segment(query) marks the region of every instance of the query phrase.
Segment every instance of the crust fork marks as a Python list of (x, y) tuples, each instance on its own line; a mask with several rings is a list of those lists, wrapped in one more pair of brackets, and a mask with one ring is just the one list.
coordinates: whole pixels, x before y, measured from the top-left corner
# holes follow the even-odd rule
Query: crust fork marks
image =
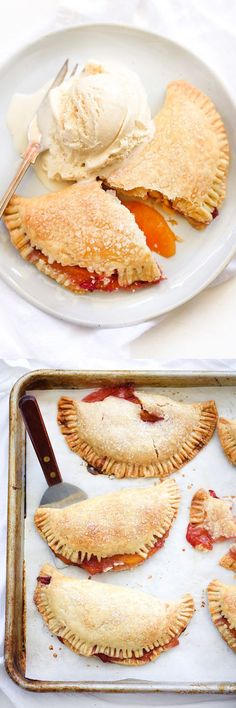
[[(88, 595), (87, 585), (88, 581), (75, 580), (64, 576), (49, 565), (44, 565), (40, 572), (34, 596), (35, 604), (43, 617), (50, 631), (60, 637), (75, 653), (85, 656), (91, 656), (95, 654), (102, 654), (115, 659), (120, 663), (136, 664), (148, 652), (155, 650), (155, 658), (163, 651), (168, 648), (168, 644), (182, 633), (188, 624), (194, 612), (194, 603), (191, 595), (187, 594), (183, 596), (179, 602), (158, 605), (158, 618), (160, 612), (162, 618), (161, 627), (156, 618), (154, 627), (152, 621), (153, 611), (156, 612), (156, 599), (142, 593), (138, 599), (136, 592), (127, 588), (117, 588), (110, 585), (108, 590), (102, 583), (90, 584)], [(133, 612), (132, 599), (137, 607), (137, 602), (141, 602), (141, 596), (148, 605), (145, 610), (145, 620), (142, 619), (141, 624), (145, 646), (140, 639), (139, 625), (141, 619)], [(74, 604), (77, 596), (78, 600), (74, 606), (75, 612), (70, 613), (70, 595), (71, 591)], [(87, 622), (87, 608), (89, 614), (90, 607), (93, 619), (92, 624)], [(100, 608), (101, 615), (96, 628), (97, 604)], [(118, 613), (122, 623), (122, 627), (114, 614)], [(63, 611), (65, 602), (68, 606), (68, 613)], [(103, 637), (103, 642), (99, 644), (99, 638)], [(104, 604), (104, 592), (107, 596)], [(103, 622), (101, 627), (101, 617)], [(127, 622), (129, 626), (127, 631)]]
[(212, 619), (213, 622), (223, 638), (231, 649), (236, 652), (236, 586), (225, 585), (216, 579), (213, 579), (208, 586), (208, 598), (209, 608)]
[(229, 145), (224, 125), (213, 103), (208, 97), (195, 87), (183, 81), (177, 81), (169, 84), (168, 89), (174, 92), (183, 92), (195, 103), (199, 106), (205, 115), (218, 138), (219, 150), (215, 170), (211, 187), (205, 196), (203, 204), (196, 208), (184, 200), (175, 200), (173, 205), (177, 210), (182, 211), (187, 217), (191, 217), (195, 220), (206, 224), (212, 222), (212, 211), (220, 206), (225, 196), (226, 188), (226, 179), (229, 163)]
[[(226, 179), (229, 163), (229, 146), (224, 125), (212, 101), (198, 89), (185, 81), (172, 81), (168, 86), (164, 105), (155, 118), (156, 133), (147, 146), (138, 148), (114, 171), (110, 170), (106, 181), (114, 188), (127, 194), (144, 198), (148, 195), (169, 205), (183, 214), (195, 227), (206, 226), (214, 217), (214, 210), (220, 206), (224, 198), (226, 189)], [(201, 147), (199, 141), (199, 133), (201, 137)]]
[(202, 525), (204, 522), (206, 517), (205, 504), (208, 498), (208, 492), (203, 489), (199, 489), (194, 495), (192, 499), (190, 510), (190, 522), (193, 524)]
[[(175, 481), (168, 479), (156, 488), (149, 487), (150, 500), (151, 504), (149, 509), (158, 509), (155, 529), (152, 522), (147, 530), (147, 517), (142, 519), (146, 525), (143, 529), (143, 543), (135, 545), (136, 538), (129, 538), (129, 542), (132, 543), (132, 550), (127, 544), (126, 534), (123, 540), (123, 548), (118, 534), (109, 550), (101, 553), (99, 544), (100, 530), (104, 523), (98, 524), (102, 508), (102, 517), (106, 506), (106, 501), (112, 508), (111, 521), (114, 533), (116, 526), (116, 503), (117, 493), (96, 497), (98, 504), (94, 510), (90, 499), (73, 506), (71, 514), (75, 513), (76, 507), (79, 506), (81, 516), (82, 509), (87, 510), (86, 524), (82, 526), (85, 540), (87, 540), (87, 549), (81, 547), (77, 541), (73, 542), (73, 523), (75, 527), (80, 524), (80, 516), (75, 515), (72, 525), (67, 532), (65, 540), (64, 525), (68, 523), (68, 516), (67, 511), (39, 507), (35, 514), (35, 524), (41, 536), (55, 553), (65, 558), (71, 563), (78, 565), (84, 561), (89, 561), (93, 555), (98, 561), (121, 553), (130, 555), (137, 554), (144, 560), (148, 557), (150, 551), (155, 545), (158, 539), (162, 539), (170, 529), (177, 514), (180, 500), (180, 494)], [(122, 490), (119, 495), (119, 504), (122, 510), (122, 499), (125, 509), (127, 509), (127, 490)], [(95, 529), (91, 538), (88, 527), (95, 514), (98, 542)], [(141, 492), (136, 508), (142, 513), (142, 494)], [(136, 490), (129, 490), (128, 498)], [(159, 489), (160, 494), (159, 499), (156, 495)], [(137, 528), (137, 534), (141, 529)], [(153, 491), (155, 489), (155, 497)]]
[[(4, 222), (9, 231), (12, 244), (18, 251), (23, 259), (30, 263), (30, 257), (34, 252), (34, 248), (31, 244), (29, 237), (23, 227), (21, 214), (20, 210), (21, 198), (14, 196), (11, 200), (4, 213)], [(34, 258), (33, 264), (40, 272), (56, 281), (60, 285), (70, 290), (79, 294), (88, 292), (75, 284), (68, 276), (68, 274), (60, 273), (55, 269), (39, 255), (40, 256)]]
[(100, 457), (95, 450), (84, 440), (80, 437), (77, 410), (76, 402), (68, 397), (61, 397), (58, 403), (58, 422), (64, 435), (70, 449), (81, 456), (84, 460), (104, 474), (113, 475), (118, 478), (127, 477), (137, 478), (138, 477), (157, 477), (163, 479), (179, 469), (187, 462), (193, 458), (200, 450), (204, 446), (208, 443), (212, 436), (215, 428), (217, 417), (217, 411), (214, 401), (208, 401), (201, 404), (200, 418), (197, 426), (195, 426), (177, 451), (167, 459), (161, 461), (156, 453), (156, 462), (151, 464), (143, 464), (120, 461), (108, 456)]
[[(97, 646), (95, 651), (88, 655), (96, 656), (96, 654), (105, 653), (107, 656), (112, 658), (114, 663), (130, 666), (144, 665), (143, 657), (145, 656), (145, 652), (151, 652), (149, 661), (155, 661), (161, 654), (169, 649), (169, 644), (173, 640), (178, 639), (189, 623), (194, 613), (195, 609), (192, 596), (187, 593), (182, 599), (178, 609), (175, 622), (168, 629), (169, 637), (163, 645), (159, 644), (147, 646), (140, 650), (133, 650), (131, 658), (128, 654), (132, 653), (118, 648), (114, 650), (107, 648), (107, 652), (103, 652)], [(70, 641), (63, 639), (63, 642), (73, 651), (78, 654), (83, 653)]]
[(8, 205), (5, 210), (3, 219), (6, 226), (9, 231), (12, 243), (19, 252), (24, 259), (27, 260), (33, 251), (29, 238), (26, 233), (23, 227), (22, 222), (22, 217), (20, 209), (20, 204), (21, 198), (14, 196), (10, 201)]
[[(121, 288), (130, 288), (135, 282), (154, 283), (161, 279), (161, 272), (152, 253), (147, 246), (144, 234), (138, 227), (132, 214), (124, 207), (113, 193), (105, 192), (96, 181), (88, 184), (83, 183), (71, 186), (61, 191), (29, 199), (17, 196), (11, 200), (4, 213), (4, 221), (10, 233), (12, 242), (26, 261), (32, 253), (32, 263), (41, 271), (75, 292), (87, 292), (89, 288), (83, 286), (87, 275), (93, 273), (104, 281), (104, 290), (109, 284), (109, 277), (117, 276), (117, 286)], [(69, 267), (85, 269), (84, 282), (77, 282), (76, 275), (66, 269)], [(92, 281), (90, 289), (98, 289)], [(59, 216), (63, 212), (63, 219)]]
[(224, 452), (228, 458), (231, 463), (236, 466), (236, 420), (230, 420), (222, 417), (218, 419), (217, 429), (218, 435)]

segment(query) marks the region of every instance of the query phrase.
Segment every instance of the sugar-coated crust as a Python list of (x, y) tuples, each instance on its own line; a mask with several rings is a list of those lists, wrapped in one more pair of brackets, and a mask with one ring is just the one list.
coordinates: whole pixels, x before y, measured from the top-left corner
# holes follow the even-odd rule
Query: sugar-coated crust
[(136, 404), (113, 397), (106, 398), (103, 402), (89, 403), (79, 402), (64, 396), (58, 401), (58, 422), (70, 448), (102, 473), (119, 477), (159, 477), (163, 479), (179, 469), (196, 455), (199, 451), (211, 438), (216, 425), (217, 413), (214, 401), (192, 404), (178, 403), (164, 396), (150, 395), (138, 392), (142, 407), (149, 412), (164, 414), (164, 420), (153, 424), (145, 423), (140, 419), (140, 407)]
[(220, 565), (226, 569), (230, 570), (236, 573), (236, 544), (233, 544), (224, 556), (220, 559), (219, 564)]
[(34, 600), (50, 631), (62, 638), (69, 647), (78, 654), (85, 656), (102, 653), (109, 657), (113, 657), (120, 663), (137, 664), (146, 651), (155, 649), (158, 655), (172, 639), (179, 636), (187, 626), (194, 612), (194, 604), (192, 596), (188, 594), (183, 596), (179, 601), (165, 603), (150, 595), (124, 587), (120, 587), (64, 576), (52, 566), (46, 564), (40, 569), (39, 578), (50, 578), (50, 584), (44, 584), (38, 580), (34, 596)]
[[(224, 538), (232, 538), (236, 537), (236, 521), (233, 517), (232, 512), (232, 504), (226, 500), (213, 497), (206, 489), (199, 489), (194, 495), (191, 502), (190, 513), (190, 523), (206, 530), (209, 532), (213, 541), (223, 537)], [(210, 550), (200, 544), (195, 546), (198, 550), (205, 551)]]
[(147, 145), (136, 148), (128, 158), (115, 169), (111, 168), (103, 175), (109, 185), (122, 192), (143, 198), (148, 195), (170, 204), (173, 208), (182, 213), (195, 225), (199, 224), (206, 225), (212, 221), (214, 210), (219, 208), (225, 196), (226, 186), (226, 179), (229, 163), (229, 145), (223, 122), (211, 100), (197, 88), (185, 81), (172, 81), (168, 86), (164, 105), (155, 118), (156, 132), (153, 138)]
[(232, 464), (236, 466), (236, 419), (232, 419), (232, 420), (221, 417), (218, 421), (217, 428), (218, 435), (223, 449), (227, 457)]
[[(213, 622), (223, 638), (232, 650), (236, 652), (236, 586), (223, 584), (219, 580), (213, 579), (208, 586), (208, 598), (209, 608)], [(220, 621), (226, 619), (227, 623), (222, 622)]]
[(77, 564), (94, 556), (99, 560), (118, 554), (136, 554), (145, 559), (157, 540), (162, 538), (170, 529), (178, 510), (180, 495), (176, 482), (168, 479), (160, 484), (143, 489), (125, 489), (89, 499), (62, 509), (39, 507), (35, 514), (35, 524), (41, 535), (54, 552)]
[(35, 247), (48, 259), (48, 263), (39, 257), (33, 264), (42, 272), (55, 280), (62, 285), (76, 292), (87, 292), (75, 284), (68, 274), (58, 273), (52, 264), (56, 262), (63, 266), (78, 266), (108, 277), (117, 271), (119, 286), (126, 287), (136, 281), (152, 282), (159, 279), (161, 275), (160, 270), (150, 250), (147, 246), (144, 234), (138, 227), (132, 214), (122, 205), (113, 192), (103, 190), (97, 181), (86, 182), (68, 187), (58, 192), (32, 198), (15, 196), (11, 199), (4, 213), (4, 221), (10, 233), (12, 243), (18, 250), (24, 259), (28, 260)]

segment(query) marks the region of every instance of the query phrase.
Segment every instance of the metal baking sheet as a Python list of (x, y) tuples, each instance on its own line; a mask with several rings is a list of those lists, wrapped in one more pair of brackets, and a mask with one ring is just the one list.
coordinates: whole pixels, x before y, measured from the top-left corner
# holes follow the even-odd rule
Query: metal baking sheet
[[(33, 598), (36, 577), (42, 564), (46, 562), (54, 563), (63, 573), (77, 577), (86, 577), (83, 570), (73, 567), (69, 568), (55, 558), (34, 528), (33, 515), (46, 484), (30, 443), (26, 444), (17, 410), (18, 397), (26, 390), (33, 390), (39, 402), (64, 478), (81, 486), (90, 497), (120, 488), (149, 486), (159, 482), (153, 479), (119, 480), (101, 475), (94, 476), (88, 473), (86, 463), (68, 449), (56, 423), (57, 401), (62, 392), (80, 398), (97, 385), (133, 381), (136, 386), (167, 394), (176, 399), (188, 402), (214, 398), (220, 414), (231, 417), (236, 415), (236, 374), (228, 376), (220, 374), (174, 374), (151, 372), (112, 372), (100, 374), (93, 372), (36, 372), (25, 377), (14, 388), (11, 399), (11, 418), (9, 507), (7, 618), (6, 623), (6, 664), (9, 672), (19, 684), (37, 691), (53, 690), (148, 691), (221, 692), (231, 693), (236, 691), (235, 676), (235, 655), (223, 641), (210, 620), (206, 598), (206, 588), (210, 579), (216, 577), (227, 583), (234, 583), (233, 574), (218, 566), (218, 561), (231, 542), (217, 544), (210, 554), (199, 554), (187, 543), (185, 537), (190, 501), (195, 490), (201, 486), (214, 489), (219, 496), (233, 495), (235, 487), (235, 470), (227, 461), (222, 451), (216, 433), (210, 443), (187, 465), (174, 476), (180, 488), (182, 499), (179, 514), (164, 548), (137, 569), (116, 574), (112, 572), (94, 577), (91, 581), (137, 588), (164, 599), (173, 599), (188, 591), (193, 594), (197, 610), (178, 647), (165, 653), (155, 662), (139, 667), (127, 667), (105, 664), (94, 658), (79, 657), (64, 646), (48, 631), (34, 605)], [(25, 611), (23, 614), (23, 562), (25, 566)]]

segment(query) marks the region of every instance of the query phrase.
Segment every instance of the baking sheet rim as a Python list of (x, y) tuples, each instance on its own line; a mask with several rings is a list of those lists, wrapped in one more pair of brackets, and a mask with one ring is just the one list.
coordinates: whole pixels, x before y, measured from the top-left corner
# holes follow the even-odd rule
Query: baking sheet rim
[[(16, 596), (17, 578), (16, 566), (17, 562), (17, 547), (15, 543), (16, 536), (19, 530), (16, 517), (20, 507), (23, 490), (18, 484), (16, 473), (16, 435), (20, 426), (23, 430), (23, 423), (17, 423), (17, 411), (19, 397), (27, 390), (34, 388), (80, 388), (79, 383), (84, 387), (84, 378), (92, 387), (104, 384), (109, 378), (118, 382), (132, 380), (138, 385), (156, 384), (169, 386), (207, 386), (236, 385), (236, 371), (225, 372), (219, 371), (193, 371), (153, 370), (149, 371), (143, 370), (76, 370), (39, 369), (28, 373), (19, 378), (13, 386), (10, 396), (9, 435), (9, 465), (8, 498), (7, 545), (6, 619), (5, 626), (5, 665), (8, 673), (14, 682), (22, 688), (37, 692), (60, 692), (71, 691), (82, 692), (143, 693), (212, 694), (231, 694), (236, 693), (236, 683), (229, 682), (189, 683), (162, 683), (139, 680), (109, 681), (99, 682), (95, 681), (67, 682), (27, 679), (20, 667), (22, 660), (22, 652), (17, 655), (18, 665), (16, 665), (15, 648), (16, 639), (14, 617)], [(71, 383), (78, 378), (77, 385)], [(22, 567), (25, 560), (21, 558)]]

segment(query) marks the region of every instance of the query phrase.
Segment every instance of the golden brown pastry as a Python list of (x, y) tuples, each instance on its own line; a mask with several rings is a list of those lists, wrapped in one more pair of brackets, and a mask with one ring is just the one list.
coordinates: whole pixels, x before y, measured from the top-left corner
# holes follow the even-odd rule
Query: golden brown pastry
[(220, 633), (222, 637), (233, 651), (236, 651), (236, 585), (226, 585), (215, 579), (208, 584), (208, 599), (210, 612), (213, 622)]
[(152, 555), (163, 546), (179, 507), (180, 495), (176, 482), (168, 479), (156, 486), (136, 489), (125, 489), (103, 495), (77, 503), (65, 508), (39, 507), (35, 514), (35, 525), (54, 553), (67, 563), (78, 565), (91, 574), (112, 570), (119, 571), (135, 567)]
[(226, 187), (226, 178), (229, 162), (229, 149), (227, 137), (223, 122), (211, 100), (197, 88), (185, 81), (172, 81), (168, 86), (164, 105), (155, 118), (156, 132), (153, 139), (149, 143), (136, 148), (129, 157), (115, 168), (110, 168), (103, 176), (109, 185), (127, 196), (144, 198), (153, 197), (159, 202), (163, 202), (180, 212), (195, 226), (207, 226), (217, 214), (225, 195)]
[(218, 421), (217, 429), (219, 438), (223, 449), (227, 457), (232, 464), (236, 466), (236, 419), (231, 420), (221, 417)]
[(161, 272), (151, 252), (146, 244), (145, 236), (136, 223), (133, 215), (122, 205), (113, 192), (103, 190), (100, 184), (95, 181), (90, 182), (86, 181), (69, 187), (60, 191), (32, 198), (14, 196), (10, 201), (4, 213), (4, 221), (10, 233), (12, 243), (24, 259), (32, 263), (43, 273), (48, 275), (62, 285), (75, 292), (86, 292), (96, 290), (112, 291), (121, 288), (128, 288), (132, 285), (157, 282), (161, 277)]
[(219, 564), (226, 569), (231, 570), (236, 573), (236, 543), (229, 548), (229, 549), (225, 555), (220, 559)]
[(102, 473), (119, 477), (156, 477), (164, 478), (190, 461), (210, 439), (216, 426), (217, 413), (214, 401), (188, 404), (177, 402), (165, 396), (147, 394), (143, 391), (135, 392), (131, 387), (127, 388), (127, 393), (125, 398), (125, 387), (121, 387), (122, 398), (119, 397), (119, 388), (106, 390), (102, 401), (103, 392), (95, 392), (95, 397), (100, 395), (100, 400), (92, 400), (88, 397), (83, 401), (76, 401), (63, 395), (58, 404), (58, 421), (62, 432), (70, 448)]
[(154, 660), (164, 651), (178, 644), (178, 639), (188, 624), (194, 612), (194, 603), (190, 594), (185, 595), (177, 602), (163, 602), (152, 596), (132, 589), (103, 584), (87, 580), (81, 580), (62, 575), (53, 567), (47, 564), (40, 569), (34, 597), (36, 605), (51, 632), (57, 635), (71, 650), (83, 656), (96, 656), (104, 661), (130, 665), (141, 665)]
[(203, 551), (207, 551), (212, 550), (214, 543), (218, 541), (236, 537), (236, 520), (232, 514), (232, 503), (224, 499), (220, 499), (213, 490), (207, 491), (203, 489), (199, 489), (193, 496), (190, 509), (190, 522), (188, 526), (186, 537), (190, 544), (198, 550)]

